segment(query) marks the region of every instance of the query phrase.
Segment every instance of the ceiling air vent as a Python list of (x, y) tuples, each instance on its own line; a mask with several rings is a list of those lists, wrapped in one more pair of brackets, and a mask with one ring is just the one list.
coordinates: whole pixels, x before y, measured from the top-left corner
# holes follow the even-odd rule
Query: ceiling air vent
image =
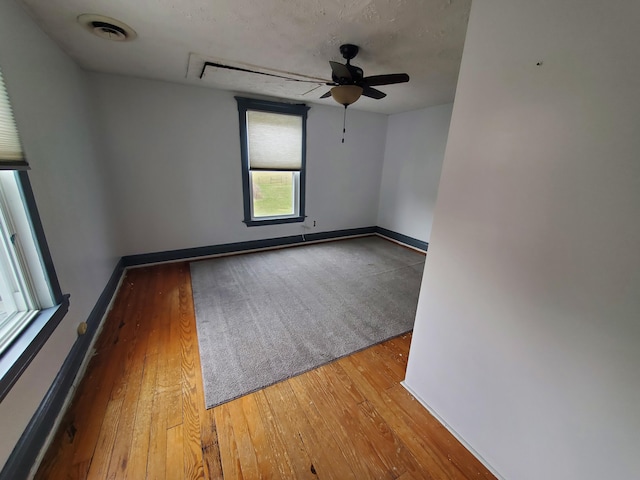
[(122, 22), (112, 18), (100, 15), (92, 14), (83, 14), (77, 17), (78, 23), (95, 35), (104, 39), (121, 42), (132, 40), (137, 37), (136, 32), (130, 27)]

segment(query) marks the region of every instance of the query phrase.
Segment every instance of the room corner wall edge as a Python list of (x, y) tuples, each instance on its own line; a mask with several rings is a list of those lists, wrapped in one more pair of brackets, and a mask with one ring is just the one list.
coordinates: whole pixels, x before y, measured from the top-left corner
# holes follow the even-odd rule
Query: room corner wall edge
[(423, 252), (427, 252), (428, 248), (428, 242), (423, 241), (382, 227), (376, 226), (376, 233), (381, 236), (391, 239), (406, 245), (417, 249)]
[(503, 476), (485, 459), (454, 429), (423, 399), (403, 380), (399, 383), (443, 426), (481, 463), (499, 480), (505, 480), (505, 477)]
[(87, 319), (88, 331), (76, 340), (48, 391), (24, 431), (0, 473), (0, 480), (11, 480), (21, 478), (29, 478), (31, 470), (35, 467), (41, 452), (49, 440), (56, 424), (61, 418), (62, 411), (69, 396), (73, 394), (73, 383), (85, 364), (88, 351), (100, 329), (101, 323), (116, 292), (122, 278), (125, 266), (122, 258), (116, 265), (113, 272), (90, 314)]

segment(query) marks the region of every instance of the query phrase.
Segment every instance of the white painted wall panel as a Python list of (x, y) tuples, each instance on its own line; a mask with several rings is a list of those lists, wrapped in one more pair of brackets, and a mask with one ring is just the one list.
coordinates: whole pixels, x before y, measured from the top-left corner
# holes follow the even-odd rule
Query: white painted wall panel
[(238, 115), (236, 102), (231, 92), (101, 74), (91, 74), (112, 186), (115, 192), (121, 235), (121, 253), (128, 255), (300, 234), (376, 225), (380, 179), (383, 161), (387, 116), (349, 110), (346, 143), (341, 144), (342, 108), (313, 105), (308, 114), (306, 223), (310, 226), (316, 221), (317, 227), (305, 231), (301, 224), (248, 227), (244, 225)]
[(453, 104), (438, 106), (389, 116), (383, 170), (380, 191), (380, 201), (377, 224), (382, 227), (424, 241), (429, 241), (438, 188)]
[(564, 1), (489, 0), (473, 3), (441, 180), (406, 381), (415, 392), (506, 479), (636, 479), (640, 470), (640, 274), (640, 134), (640, 57), (637, 45), (637, 20), (640, 16), (640, 3), (630, 0), (609, 2), (568, 0)]
[(115, 231), (107, 198), (103, 168), (94, 146), (94, 133), (84, 73), (46, 36), (13, 0), (0, 1), (0, 64), (11, 98), (17, 123), (31, 169), (29, 174), (51, 252), (63, 292), (72, 294), (70, 311), (38, 355), (0, 405), (0, 464), (3, 465), (57, 373), (75, 340), (77, 323), (86, 320), (114, 268), (118, 257), (114, 244)]

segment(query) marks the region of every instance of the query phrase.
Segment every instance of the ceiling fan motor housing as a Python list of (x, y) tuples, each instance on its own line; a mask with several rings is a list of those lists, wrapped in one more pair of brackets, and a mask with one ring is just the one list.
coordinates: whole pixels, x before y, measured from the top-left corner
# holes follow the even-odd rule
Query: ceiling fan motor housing
[(333, 82), (342, 85), (356, 85), (362, 81), (363, 75), (363, 71), (361, 68), (351, 65), (345, 65), (349, 70), (351, 74), (351, 78), (345, 77), (339, 77), (332, 73), (332, 78)]
[(348, 62), (352, 59), (357, 55), (359, 51), (359, 47), (355, 45), (351, 44), (344, 44), (340, 46), (340, 52), (342, 55), (347, 61)]

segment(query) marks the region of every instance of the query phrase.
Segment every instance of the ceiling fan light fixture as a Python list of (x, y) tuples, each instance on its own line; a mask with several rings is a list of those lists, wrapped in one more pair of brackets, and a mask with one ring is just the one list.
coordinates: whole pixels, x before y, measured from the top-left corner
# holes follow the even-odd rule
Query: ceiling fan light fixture
[(359, 86), (355, 85), (342, 85), (331, 88), (331, 94), (334, 100), (338, 103), (346, 107), (354, 103), (359, 99), (363, 92), (363, 88)]

